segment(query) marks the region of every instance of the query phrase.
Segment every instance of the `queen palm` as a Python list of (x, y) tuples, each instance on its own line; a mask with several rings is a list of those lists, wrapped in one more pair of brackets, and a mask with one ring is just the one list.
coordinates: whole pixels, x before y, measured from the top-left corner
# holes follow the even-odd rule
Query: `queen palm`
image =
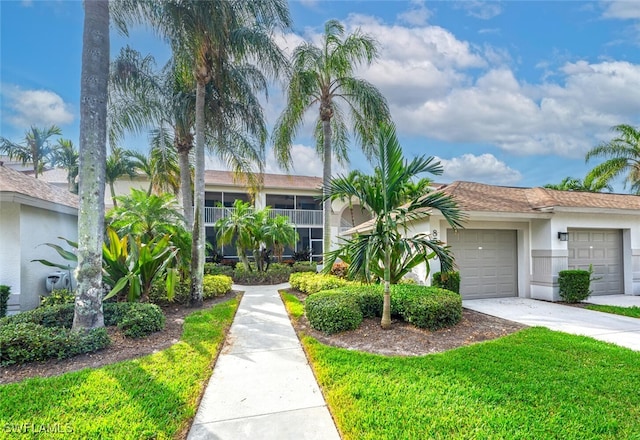
[[(206, 87), (212, 83), (219, 94), (217, 104), (212, 108), (216, 125), (210, 131), (214, 137), (215, 149), (224, 150), (227, 141), (242, 142), (240, 128), (251, 129), (251, 122), (236, 118), (229, 120), (229, 113), (232, 109), (231, 102), (241, 103), (236, 98), (250, 91), (255, 93), (258, 78), (245, 76), (244, 88), (238, 88), (228, 82), (233, 72), (232, 66), (240, 64), (249, 59), (255, 62), (261, 70), (275, 75), (286, 63), (280, 50), (271, 38), (271, 29), (278, 27), (289, 27), (290, 20), (287, 4), (284, 0), (224, 1), (207, 2), (194, 0), (185, 1), (145, 2), (140, 10), (145, 19), (149, 20), (170, 43), (175, 56), (182, 63), (189, 66), (196, 84), (195, 117), (195, 161), (194, 218), (192, 256), (192, 282), (190, 304), (195, 307), (202, 303), (202, 278), (204, 266), (205, 237), (204, 224), (204, 151), (207, 128), (205, 123)], [(227, 147), (222, 157), (237, 157), (235, 151)]]
[(133, 178), (136, 174), (136, 165), (132, 157), (133, 153), (120, 147), (114, 147), (106, 160), (105, 167), (105, 182), (109, 185), (112, 202), (114, 207), (117, 207), (117, 201), (115, 187), (115, 182), (120, 178), (126, 176)]
[(33, 170), (36, 179), (42, 171), (46, 164), (50, 162), (52, 158), (53, 149), (49, 143), (49, 138), (55, 135), (61, 135), (61, 131), (59, 127), (53, 125), (47, 128), (40, 128), (33, 126), (25, 133), (24, 142), (21, 144), (15, 143), (3, 137), (0, 140), (0, 152), (6, 154), (11, 159), (17, 159), (21, 161), (23, 165), (30, 162), (33, 164)]
[[(345, 111), (340, 105), (345, 105), (356, 138), (367, 156), (372, 152), (374, 133), (378, 123), (389, 119), (389, 112), (386, 101), (379, 91), (370, 83), (354, 76), (355, 69), (363, 64), (370, 65), (377, 58), (377, 46), (372, 38), (357, 31), (345, 37), (344, 27), (339, 21), (331, 20), (325, 23), (325, 31), (321, 47), (305, 42), (293, 51), (292, 72), (287, 91), (287, 106), (276, 123), (273, 136), (275, 153), (281, 162), (289, 163), (292, 142), (304, 120), (305, 113), (313, 107), (320, 108), (314, 133), (317, 151), (323, 156), (323, 187), (328, 188), (332, 170), (332, 153), (340, 160), (346, 163), (349, 136)], [(330, 229), (330, 198), (324, 197), (324, 235), (323, 246), (324, 252), (329, 251), (331, 242)]]
[(69, 191), (77, 194), (77, 187), (76, 178), (78, 174), (78, 166), (79, 154), (72, 141), (68, 139), (64, 139), (60, 138), (53, 150), (52, 157), (52, 165), (63, 168), (67, 171), (67, 182)]
[(329, 198), (334, 194), (350, 195), (360, 201), (363, 207), (374, 215), (371, 229), (343, 242), (337, 249), (326, 254), (326, 270), (330, 269), (338, 257), (349, 263), (348, 273), (350, 277), (371, 281), (379, 279), (384, 281), (384, 298), (381, 324), (383, 328), (390, 328), (390, 284), (396, 284), (410, 269), (425, 262), (429, 271), (429, 260), (435, 257), (439, 259), (442, 271), (451, 271), (453, 260), (443, 243), (426, 234), (408, 235), (408, 223), (430, 214), (430, 210), (438, 210), (453, 229), (461, 228), (462, 215), (451, 197), (440, 192), (432, 192), (425, 195), (415, 195), (410, 200), (406, 200), (406, 188), (419, 174), (428, 173), (438, 175), (442, 173), (442, 166), (431, 157), (420, 156), (409, 161), (403, 160), (402, 151), (392, 126), (383, 123), (377, 134), (376, 165), (373, 176), (354, 185), (344, 177), (333, 178), (322, 196)]
[(586, 156), (586, 161), (596, 158), (606, 158), (606, 161), (598, 165), (590, 171), (587, 177), (603, 184), (609, 184), (612, 180), (625, 174), (624, 180), (625, 186), (630, 185), (630, 192), (640, 195), (640, 127), (636, 128), (630, 125), (622, 124), (612, 128), (617, 133), (616, 137), (610, 141), (602, 143), (589, 151)]
[(222, 246), (235, 243), (238, 256), (247, 271), (251, 270), (248, 258), (248, 252), (253, 249), (253, 232), (256, 222), (255, 211), (250, 204), (239, 200), (235, 200), (233, 207), (226, 212), (225, 215), (216, 222), (215, 227), (217, 234), (217, 243)]

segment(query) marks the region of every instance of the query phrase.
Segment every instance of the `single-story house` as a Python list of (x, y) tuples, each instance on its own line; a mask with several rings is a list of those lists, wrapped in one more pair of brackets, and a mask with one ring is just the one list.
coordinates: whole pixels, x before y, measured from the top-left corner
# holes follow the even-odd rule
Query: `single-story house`
[[(559, 271), (572, 268), (588, 269), (592, 266), (596, 280), (592, 282), (593, 295), (619, 294), (640, 295), (640, 196), (618, 194), (559, 191), (543, 188), (521, 188), (497, 186), (461, 181), (435, 188), (454, 197), (462, 211), (468, 216), (463, 229), (453, 231), (439, 211), (411, 224), (411, 231), (431, 233), (449, 245), (461, 275), (461, 295), (466, 299), (516, 296), (555, 301), (559, 299), (557, 278)], [(431, 264), (432, 272), (438, 269), (437, 261)]]
[(43, 243), (54, 243), (66, 246), (57, 236), (77, 241), (77, 233), (78, 197), (65, 190), (5, 166), (0, 161), (0, 284), (10, 286), (11, 290), (8, 313), (12, 314), (39, 306), (40, 295), (45, 293), (45, 279), (55, 269), (30, 260), (41, 259), (63, 262), (57, 252)]

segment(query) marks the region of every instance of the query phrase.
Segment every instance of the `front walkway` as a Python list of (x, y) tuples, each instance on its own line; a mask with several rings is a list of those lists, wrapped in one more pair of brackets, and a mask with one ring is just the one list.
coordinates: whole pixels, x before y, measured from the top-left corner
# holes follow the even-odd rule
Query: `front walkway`
[(219, 357), (188, 436), (189, 440), (203, 439), (236, 440), (248, 439), (301, 440), (306, 439), (331, 440), (340, 438), (316, 381), (278, 293), (278, 289), (286, 288), (288, 284), (273, 286), (233, 286), (245, 292), (221, 353)]
[[(506, 298), (463, 300), (463, 307), (486, 314), (532, 326), (542, 326), (550, 329), (579, 335), (583, 335), (640, 351), (640, 319), (627, 317), (548, 302), (524, 298)], [(591, 298), (586, 302), (591, 302)]]

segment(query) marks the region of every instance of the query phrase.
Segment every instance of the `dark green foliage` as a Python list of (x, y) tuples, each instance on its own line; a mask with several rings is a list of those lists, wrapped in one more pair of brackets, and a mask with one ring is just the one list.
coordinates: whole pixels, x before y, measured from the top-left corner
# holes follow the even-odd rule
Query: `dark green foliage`
[(204, 270), (204, 275), (225, 275), (233, 277), (233, 270), (234, 268), (229, 265), (226, 265), (214, 263), (205, 263)]
[(118, 326), (126, 337), (135, 338), (139, 338), (147, 336), (152, 333), (163, 329), (165, 325), (165, 317), (162, 311), (157, 305), (151, 304), (132, 303), (124, 313), (119, 321)]
[(0, 326), (0, 366), (36, 361), (40, 361), (52, 358), (64, 359), (83, 353), (93, 352), (109, 345), (110, 341), (105, 328), (93, 329), (86, 332), (74, 332), (67, 328), (53, 327), (45, 327), (32, 322), (22, 322)]
[(311, 251), (308, 249), (302, 249), (304, 250), (294, 251), (293, 255), (293, 259), (297, 262), (309, 262), (311, 258)]
[(460, 288), (460, 272), (436, 272), (432, 274), (432, 283), (434, 287), (442, 288), (459, 294)]
[(316, 272), (317, 264), (316, 262), (302, 261), (296, 261), (291, 265), (291, 269), (292, 273), (303, 272)]
[(0, 319), (0, 327), (10, 324), (27, 323), (34, 323), (46, 327), (60, 327), (69, 329), (72, 327), (74, 312), (74, 304), (60, 304), (51, 306), (41, 307), (12, 316)]
[(362, 314), (364, 318), (380, 317), (382, 313), (383, 303), (383, 286), (378, 284), (363, 285), (357, 286), (348, 286), (333, 290), (335, 291), (344, 292), (355, 296)]
[(559, 281), (559, 294), (564, 301), (571, 303), (576, 303), (585, 300), (590, 294), (589, 286), (590, 287), (591, 272), (584, 270), (564, 270), (559, 272), (558, 283)]
[(243, 265), (237, 265), (234, 271), (233, 279), (235, 283), (243, 285), (263, 285), (278, 284), (287, 282), (291, 273), (291, 269), (286, 265), (274, 263), (270, 265), (266, 272), (253, 270), (248, 272)]
[(69, 304), (75, 302), (75, 296), (72, 292), (67, 289), (58, 289), (52, 291), (49, 295), (41, 296), (40, 306), (49, 306), (61, 304)]
[(190, 295), (190, 278), (187, 277), (175, 284), (173, 298), (169, 301), (166, 286), (166, 282), (160, 278), (155, 280), (149, 293), (149, 302), (155, 304), (163, 305), (176, 303), (179, 304), (185, 304), (188, 302)]
[(431, 330), (436, 330), (457, 324), (462, 319), (462, 303), (461, 296), (448, 290), (436, 288), (431, 288), (423, 293), (414, 292), (416, 293), (407, 295), (404, 305), (402, 313), (405, 320), (420, 328), (425, 328)]
[(310, 323), (313, 328), (324, 332), (330, 334), (356, 329), (361, 323), (363, 319), (356, 296), (352, 294), (338, 291), (328, 291), (326, 292), (320, 292), (310, 295), (305, 302), (305, 311)]
[(5, 285), (0, 285), (0, 318), (5, 317), (7, 312), (8, 305), (8, 301), (10, 294), (10, 287)]
[(224, 275), (205, 275), (203, 278), (203, 299), (211, 298), (224, 295), (231, 290), (232, 285), (232, 281), (231, 277)]

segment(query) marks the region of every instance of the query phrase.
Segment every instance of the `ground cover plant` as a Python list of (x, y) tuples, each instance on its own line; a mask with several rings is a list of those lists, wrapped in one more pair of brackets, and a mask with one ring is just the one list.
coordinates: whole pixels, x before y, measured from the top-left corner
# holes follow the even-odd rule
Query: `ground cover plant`
[(604, 305), (588, 304), (584, 307), (591, 310), (609, 313), (625, 316), (636, 318), (640, 318), (640, 307), (636, 306), (627, 307)]
[(194, 313), (186, 317), (181, 341), (167, 349), (151, 355), (94, 369), (87, 369), (54, 377), (29, 379), (18, 383), (0, 385), (0, 425), (9, 436), (20, 437), (28, 425), (30, 434), (39, 429), (38, 437), (46, 438), (45, 429), (56, 430), (66, 438), (77, 439), (95, 438), (126, 439), (154, 438), (159, 439), (175, 438), (185, 431), (196, 410), (203, 387), (212, 371), (211, 367), (220, 349), (226, 330), (230, 326), (239, 300), (234, 299)]
[(493, 341), (464, 347), (438, 354), (416, 357), (387, 357), (327, 346), (308, 336), (301, 339), (343, 439), (475, 439), (479, 438), (600, 439), (640, 438), (640, 395), (630, 392), (629, 385), (640, 381), (640, 353), (588, 338), (550, 331), (542, 328), (530, 328)]

